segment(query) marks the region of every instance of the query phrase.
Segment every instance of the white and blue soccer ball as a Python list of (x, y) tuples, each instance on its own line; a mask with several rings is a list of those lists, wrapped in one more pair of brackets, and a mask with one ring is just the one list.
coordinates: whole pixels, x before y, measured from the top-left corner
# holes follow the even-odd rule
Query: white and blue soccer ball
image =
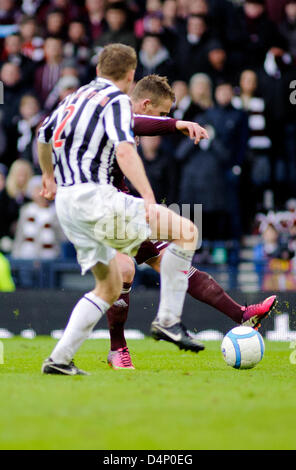
[(247, 326), (239, 326), (230, 330), (224, 337), (221, 346), (221, 350), (225, 361), (228, 365), (238, 369), (249, 369), (255, 367), (263, 358), (265, 347), (263, 339), (260, 333), (252, 328)]

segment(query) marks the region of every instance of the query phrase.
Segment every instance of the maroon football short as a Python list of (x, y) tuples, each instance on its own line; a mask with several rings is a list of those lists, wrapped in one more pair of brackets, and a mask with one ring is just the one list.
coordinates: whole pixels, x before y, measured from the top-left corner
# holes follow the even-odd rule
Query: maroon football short
[(160, 255), (161, 250), (165, 249), (169, 244), (167, 241), (153, 241), (145, 240), (141, 245), (136, 256), (135, 257), (136, 262), (140, 265), (146, 262), (150, 259), (156, 257)]

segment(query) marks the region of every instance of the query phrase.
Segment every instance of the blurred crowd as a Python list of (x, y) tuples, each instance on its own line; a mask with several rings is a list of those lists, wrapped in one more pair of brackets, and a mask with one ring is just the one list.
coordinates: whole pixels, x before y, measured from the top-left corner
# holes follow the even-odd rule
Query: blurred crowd
[(36, 130), (44, 118), (63, 98), (94, 78), (97, 59), (102, 48), (108, 43), (119, 42), (135, 47), (138, 54), (137, 81), (151, 72), (167, 76), (177, 97), (170, 116), (178, 119), (193, 120), (207, 127), (210, 138), (196, 146), (181, 134), (168, 137), (142, 137), (138, 149), (159, 202), (186, 204), (203, 203), (203, 238), (210, 240), (240, 240), (242, 235), (252, 233), (257, 214), (284, 209), (287, 201), (296, 197), (296, 0), (45, 0), (0, 0), (0, 78), (4, 86), (4, 100), (0, 107), (0, 250), (19, 258), (54, 258), (58, 256), (60, 243), (63, 238), (52, 205), (39, 196), (40, 172), (36, 150)]

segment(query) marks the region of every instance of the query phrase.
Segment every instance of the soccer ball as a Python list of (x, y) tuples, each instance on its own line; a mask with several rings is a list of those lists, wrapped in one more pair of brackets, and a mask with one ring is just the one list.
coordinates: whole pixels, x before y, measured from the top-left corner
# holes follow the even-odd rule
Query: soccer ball
[(225, 361), (228, 365), (238, 369), (249, 369), (255, 367), (261, 360), (263, 358), (265, 347), (263, 339), (260, 333), (252, 328), (247, 326), (239, 326), (230, 330), (224, 337), (221, 346), (221, 350)]

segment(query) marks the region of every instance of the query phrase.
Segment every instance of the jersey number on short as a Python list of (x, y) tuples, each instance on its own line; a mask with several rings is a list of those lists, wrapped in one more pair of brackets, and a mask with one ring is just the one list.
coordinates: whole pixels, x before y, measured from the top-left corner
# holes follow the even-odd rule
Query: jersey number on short
[(59, 148), (63, 145), (64, 141), (64, 139), (60, 139), (60, 137), (67, 123), (67, 122), (73, 114), (75, 110), (75, 109), (74, 105), (69, 105), (65, 110), (66, 114), (64, 118), (58, 127), (54, 134), (53, 139), (54, 146), (55, 148)]

